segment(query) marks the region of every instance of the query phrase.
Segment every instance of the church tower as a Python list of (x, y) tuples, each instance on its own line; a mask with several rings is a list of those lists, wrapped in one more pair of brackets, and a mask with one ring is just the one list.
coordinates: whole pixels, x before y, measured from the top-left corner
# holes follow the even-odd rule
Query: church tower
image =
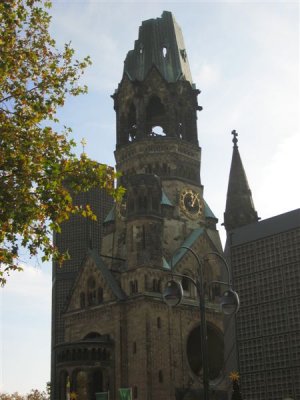
[(237, 132), (234, 130), (232, 131), (233, 137), (233, 143), (234, 143), (229, 179), (227, 194), (226, 205), (224, 216), (224, 225), (227, 232), (245, 225), (255, 222), (259, 220), (256, 210), (255, 210), (251, 192), (243, 165), (238, 148)]
[(226, 380), (223, 375), (224, 365), (224, 339), (223, 318), (216, 300), (220, 293), (220, 288), (212, 287), (209, 282), (220, 279), (223, 267), (214, 255), (206, 256), (212, 252), (222, 253), (221, 241), (216, 227), (217, 219), (204, 199), (203, 186), (200, 177), (201, 149), (198, 142), (197, 126), (198, 96), (200, 92), (193, 83), (181, 30), (171, 13), (164, 11), (161, 18), (147, 20), (142, 23), (133, 50), (129, 51), (125, 59), (123, 77), (112, 97), (116, 114), (116, 169), (122, 174), (119, 181), (127, 190), (122, 202), (114, 205), (105, 219), (101, 256), (94, 251), (88, 252), (73, 287), (64, 317), (64, 343), (57, 348), (60, 400), (65, 398), (68, 390), (75, 391), (79, 400), (96, 399), (95, 393), (109, 392), (110, 400), (119, 400), (119, 390), (129, 388), (132, 392), (132, 399), (167, 400), (199, 398), (203, 390), (200, 333), (199, 300), (195, 289), (187, 279), (182, 278), (184, 299), (177, 308), (169, 308), (162, 300), (162, 290), (174, 273), (185, 274), (197, 281), (199, 266), (193, 256), (184, 246), (193, 249), (202, 260), (205, 285), (209, 375), (213, 399), (226, 399)]

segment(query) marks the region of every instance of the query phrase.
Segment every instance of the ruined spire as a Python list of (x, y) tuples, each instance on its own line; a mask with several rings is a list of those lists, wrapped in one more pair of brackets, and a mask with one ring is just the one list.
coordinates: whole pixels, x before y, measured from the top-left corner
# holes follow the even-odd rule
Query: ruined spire
[(229, 178), (226, 203), (226, 207), (224, 215), (224, 224), (226, 231), (227, 231), (255, 222), (259, 220), (257, 213), (254, 207), (251, 191), (248, 182), (239, 152), (237, 142), (238, 144), (237, 133), (234, 129), (232, 132), (234, 145)]
[(154, 66), (158, 69), (167, 82), (175, 82), (179, 80), (188, 80), (192, 85), (192, 79), (181, 29), (177, 23), (171, 12), (164, 11), (161, 18), (151, 19), (143, 21), (139, 29), (139, 37), (135, 42), (134, 49), (129, 51), (124, 62), (124, 71), (131, 80), (143, 81), (146, 77), (150, 69)]

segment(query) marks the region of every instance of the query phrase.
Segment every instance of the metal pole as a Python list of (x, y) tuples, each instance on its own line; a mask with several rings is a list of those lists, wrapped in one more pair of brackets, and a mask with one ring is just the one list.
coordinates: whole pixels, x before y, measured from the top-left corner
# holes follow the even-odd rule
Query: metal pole
[(201, 354), (203, 370), (203, 380), (204, 400), (209, 400), (209, 372), (208, 363), (207, 340), (207, 331), (205, 309), (205, 299), (203, 283), (203, 266), (197, 254), (190, 248), (186, 246), (180, 246), (186, 249), (192, 253), (195, 257), (197, 261), (199, 268), (198, 278), (196, 286), (199, 298), (200, 318), (200, 326), (201, 346), (202, 352)]
[(205, 300), (203, 292), (203, 286), (197, 288), (199, 299), (200, 314), (201, 324), (200, 328), (201, 336), (202, 360), (203, 370), (203, 382), (204, 396), (204, 400), (209, 400), (209, 388), (208, 363), (207, 340), (207, 329), (206, 325), (205, 306)]
[[(227, 262), (225, 258), (220, 254), (216, 252), (213, 251), (206, 254), (205, 257), (209, 255), (214, 255), (218, 257), (223, 263), (225, 266), (227, 271), (228, 281), (228, 286), (230, 287), (232, 286), (232, 282), (231, 273)], [(204, 258), (207, 260), (208, 260), (208, 258)]]

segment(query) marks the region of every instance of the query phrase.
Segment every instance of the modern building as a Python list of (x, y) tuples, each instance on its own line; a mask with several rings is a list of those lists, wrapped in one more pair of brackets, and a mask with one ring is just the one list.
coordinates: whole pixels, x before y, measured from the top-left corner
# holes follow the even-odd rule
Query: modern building
[(300, 209), (259, 221), (253, 204), (252, 197), (237, 145), (236, 133), (234, 130), (234, 144), (224, 219), (224, 224), (227, 231), (226, 251), (231, 263), (234, 287), (240, 295), (241, 306), (236, 318), (237, 367), (241, 376), (241, 387), (243, 398), (251, 400), (281, 400), (289, 398), (296, 400), (300, 400)]
[(69, 300), (70, 293), (80, 269), (82, 263), (88, 251), (92, 248), (100, 254), (101, 239), (103, 235), (103, 221), (113, 204), (113, 199), (103, 190), (93, 189), (88, 192), (77, 194), (73, 200), (75, 204), (81, 205), (85, 205), (89, 204), (97, 217), (97, 221), (93, 221), (89, 219), (85, 219), (79, 216), (72, 216), (69, 221), (63, 223), (61, 227), (61, 233), (54, 236), (54, 240), (55, 244), (61, 252), (69, 251), (70, 256), (70, 260), (64, 262), (63, 266), (59, 266), (57, 262), (53, 262), (52, 285), (52, 306), (51, 365), (51, 379), (53, 391), (53, 398), (57, 399), (57, 387), (58, 383), (56, 377), (56, 346), (64, 341), (65, 326), (63, 315)]
[[(95, 393), (108, 392), (111, 400), (119, 399), (119, 389), (131, 389), (133, 399), (147, 400), (190, 399), (203, 397), (203, 372), (201, 357), (199, 302), (195, 289), (187, 279), (182, 279), (184, 301), (175, 308), (168, 307), (162, 300), (162, 289), (174, 272), (198, 279), (199, 267), (194, 255), (181, 245), (189, 247), (198, 254), (201, 260), (211, 251), (222, 255), (222, 247), (216, 226), (217, 220), (204, 198), (204, 190), (200, 177), (201, 149), (198, 142), (197, 125), (197, 112), (201, 110), (196, 98), (200, 92), (193, 83), (182, 33), (172, 14), (164, 11), (161, 18), (144, 21), (139, 29), (139, 37), (125, 59), (123, 76), (113, 97), (116, 114), (116, 168), (123, 173), (121, 183), (127, 188), (126, 195), (121, 204), (113, 205), (105, 217), (101, 250), (99, 232), (92, 232), (84, 225), (67, 225), (60, 238), (63, 247), (74, 246), (74, 256), (67, 266), (58, 272), (54, 265), (52, 400), (67, 399), (70, 391), (76, 392), (78, 400), (95, 399)], [(224, 375), (224, 335), (223, 318), (216, 300), (218, 290), (213, 291), (208, 282), (222, 278), (224, 265), (212, 254), (203, 261), (205, 285), (209, 372), (211, 384), (211, 399), (227, 399), (226, 387), (228, 383)], [(77, 244), (73, 243), (73, 234)]]

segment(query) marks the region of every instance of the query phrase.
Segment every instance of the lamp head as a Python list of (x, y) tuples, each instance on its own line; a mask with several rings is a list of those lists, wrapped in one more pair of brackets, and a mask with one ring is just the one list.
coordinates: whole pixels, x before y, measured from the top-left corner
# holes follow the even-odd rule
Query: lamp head
[(168, 281), (165, 288), (162, 293), (164, 301), (166, 304), (172, 307), (178, 305), (181, 301), (183, 297), (183, 291), (182, 287), (180, 283), (174, 280), (169, 280), (171, 281)]
[(221, 304), (222, 312), (226, 315), (230, 315), (235, 314), (239, 311), (240, 303), (239, 298), (237, 292), (230, 288), (224, 292), (221, 298)]

